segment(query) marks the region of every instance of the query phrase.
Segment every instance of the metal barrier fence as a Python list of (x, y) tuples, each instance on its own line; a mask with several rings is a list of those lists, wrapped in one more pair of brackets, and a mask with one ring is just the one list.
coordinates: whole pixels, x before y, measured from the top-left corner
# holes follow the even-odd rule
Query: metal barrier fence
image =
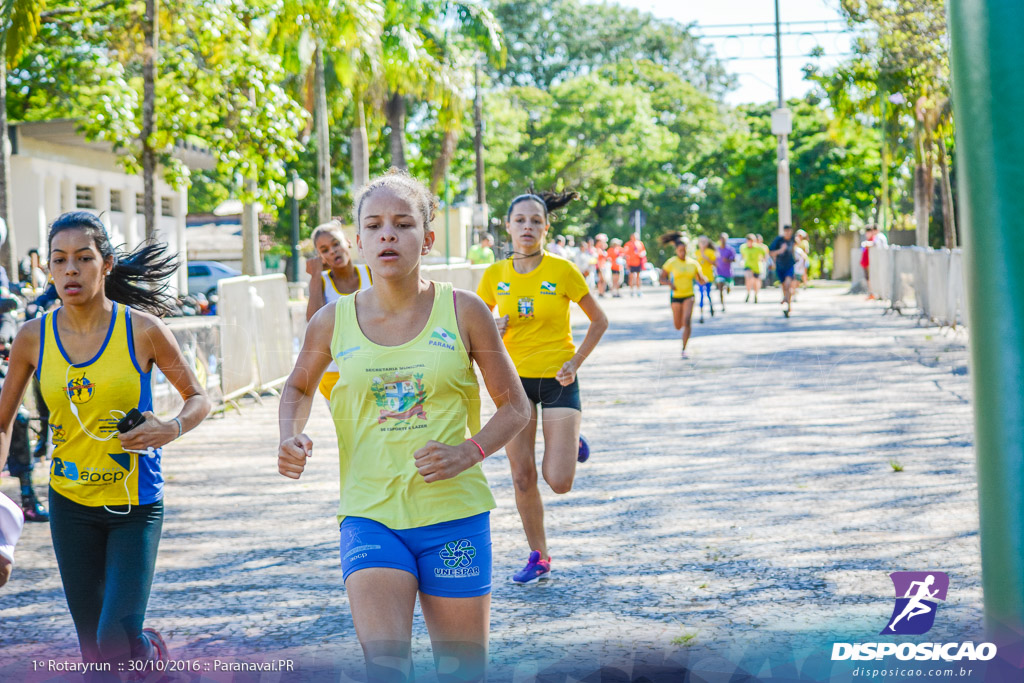
[(228, 400), (256, 390), (258, 381), (256, 372), (255, 349), (253, 342), (253, 334), (255, 330), (255, 309), (250, 292), (250, 278), (246, 276), (221, 279), (218, 284), (218, 296), (217, 309), (220, 325), (221, 347), (221, 386), (224, 400)]
[[(890, 246), (886, 247), (870, 247), (868, 274), (871, 292), (878, 298), (890, 302), (890, 308), (900, 312), (916, 308), (920, 316), (941, 325), (955, 326), (966, 323), (967, 315), (962, 252), (958, 249), (953, 250)], [(850, 253), (854, 263), (860, 263), (861, 248), (853, 248)], [(864, 279), (862, 269), (854, 268), (854, 286)]]
[[(205, 388), (211, 400), (218, 404), (222, 398), (221, 381), (221, 343), (220, 326), (216, 324), (216, 319), (207, 317), (167, 318), (165, 319), (188, 364), (192, 367), (199, 381)], [(175, 414), (183, 404), (179, 394), (159, 369), (154, 367), (152, 377), (154, 412), (160, 415)]]
[(251, 278), (251, 303), (254, 309), (254, 336), (258, 385), (261, 390), (271, 389), (284, 383), (291, 371), (293, 365), (291, 323), (289, 308), (287, 280), (283, 274), (276, 274)]

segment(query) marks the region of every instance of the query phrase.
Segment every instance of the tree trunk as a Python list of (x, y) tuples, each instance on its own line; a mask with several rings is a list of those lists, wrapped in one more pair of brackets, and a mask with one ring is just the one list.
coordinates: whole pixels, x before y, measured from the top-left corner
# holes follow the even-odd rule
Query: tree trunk
[[(889, 157), (887, 141), (883, 140), (881, 151), (881, 198), (878, 222), (878, 226), (884, 233), (889, 231), (891, 223), (889, 186)], [(883, 124), (883, 136), (884, 134), (884, 122)]]
[(145, 46), (143, 66), (143, 77), (144, 95), (142, 109), (142, 124), (140, 136), (142, 151), (142, 166), (144, 189), (144, 207), (143, 212), (145, 224), (146, 240), (156, 240), (156, 191), (155, 182), (157, 166), (156, 152), (152, 145), (155, 131), (156, 65), (158, 57), (158, 19), (157, 0), (146, 0), (146, 13), (143, 28)]
[(389, 140), (390, 144), (391, 166), (402, 169), (408, 169), (404, 153), (405, 100), (401, 94), (395, 92), (386, 104), (386, 116), (390, 131)]
[[(480, 206), (486, 205), (486, 190), (484, 170), (483, 147), (483, 133), (484, 127), (482, 115), (482, 94), (480, 84), (480, 62), (478, 59), (475, 65), (474, 126), (474, 141), (475, 159), (476, 203)], [(478, 227), (483, 230), (488, 226), (484, 225)]]
[(432, 168), (430, 188), (432, 194), (437, 195), (441, 189), (443, 183), (455, 153), (458, 137), (457, 133), (451, 130), (444, 130), (440, 153), (438, 157), (435, 161)]
[(939, 160), (942, 178), (941, 191), (944, 225), (944, 240), (946, 249), (955, 249), (957, 245), (955, 214), (955, 209), (953, 201), (948, 161), (948, 153), (944, 138), (939, 137)]
[(356, 125), (351, 132), (352, 191), (353, 200), (357, 197), (361, 189), (369, 183), (369, 160), (368, 139), (365, 120), (365, 105), (361, 100), (356, 103)]
[(321, 224), (329, 222), (332, 217), (332, 208), (331, 201), (332, 195), (331, 180), (329, 126), (327, 111), (326, 87), (322, 46), (318, 44), (315, 50), (315, 86), (314, 121), (317, 144), (317, 178), (319, 191), (318, 200), (318, 219)]
[(17, 254), (13, 224), (10, 218), (10, 206), (11, 186), (10, 167), (11, 163), (8, 124), (6, 112), (6, 52), (4, 43), (0, 40), (0, 217), (4, 222), (7, 229), (7, 237), (0, 249), (0, 261), (6, 270), (11, 281), (18, 281)]
[(914, 175), (914, 208), (916, 231), (915, 245), (927, 248), (929, 242), (928, 238), (931, 203), (930, 199), (933, 185), (931, 176), (925, 164), (916, 164)]

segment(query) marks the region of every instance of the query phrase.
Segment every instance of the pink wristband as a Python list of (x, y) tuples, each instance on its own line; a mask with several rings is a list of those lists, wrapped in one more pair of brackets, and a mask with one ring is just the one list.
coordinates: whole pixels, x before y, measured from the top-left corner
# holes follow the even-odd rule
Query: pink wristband
[(480, 453), (481, 457), (481, 462), (487, 457), (481, 445), (473, 439), (469, 437), (468, 441), (472, 442), (478, 449)]

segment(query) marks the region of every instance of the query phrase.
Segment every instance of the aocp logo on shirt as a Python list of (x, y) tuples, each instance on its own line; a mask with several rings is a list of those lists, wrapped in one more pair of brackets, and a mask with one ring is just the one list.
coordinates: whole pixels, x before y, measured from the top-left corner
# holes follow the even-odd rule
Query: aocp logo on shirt
[(542, 281), (541, 286), (541, 294), (554, 295), (556, 294), (557, 283), (550, 282), (546, 281)]
[(497, 287), (497, 291), (498, 295), (506, 295), (510, 294), (510, 282), (498, 282)]

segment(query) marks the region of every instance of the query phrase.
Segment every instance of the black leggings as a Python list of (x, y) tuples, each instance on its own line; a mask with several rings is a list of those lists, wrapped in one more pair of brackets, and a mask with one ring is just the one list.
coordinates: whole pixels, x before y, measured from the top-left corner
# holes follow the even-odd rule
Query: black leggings
[[(51, 488), (49, 494), (52, 541), (68, 604), (76, 629), (84, 662), (105, 662), (118, 663), (133, 659), (153, 659), (153, 651), (149, 639), (141, 632), (153, 578), (163, 519), (163, 501), (132, 507), (127, 515), (114, 514), (104, 508), (81, 505), (59, 494)], [(127, 506), (111, 506), (115, 510), (126, 510)]]

